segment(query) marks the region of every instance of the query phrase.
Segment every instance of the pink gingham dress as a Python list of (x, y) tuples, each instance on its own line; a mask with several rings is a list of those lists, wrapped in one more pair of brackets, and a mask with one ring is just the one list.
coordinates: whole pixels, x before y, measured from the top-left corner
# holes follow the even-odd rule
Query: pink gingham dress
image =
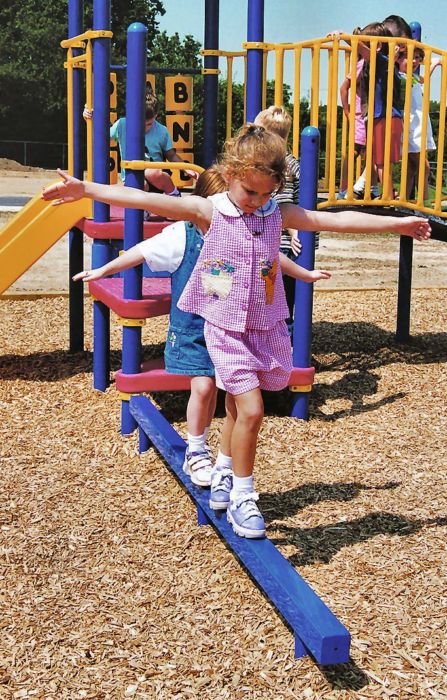
[(287, 385), (292, 366), (290, 340), (285, 322), (288, 312), (278, 258), (282, 222), (279, 208), (273, 199), (253, 214), (242, 214), (230, 200), (226, 192), (209, 197), (214, 206), (211, 224), (194, 271), (177, 304), (181, 310), (200, 314), (205, 320), (205, 337), (209, 353), (216, 369), (216, 381), (218, 386), (232, 394), (241, 394), (258, 387), (270, 390), (279, 390)]

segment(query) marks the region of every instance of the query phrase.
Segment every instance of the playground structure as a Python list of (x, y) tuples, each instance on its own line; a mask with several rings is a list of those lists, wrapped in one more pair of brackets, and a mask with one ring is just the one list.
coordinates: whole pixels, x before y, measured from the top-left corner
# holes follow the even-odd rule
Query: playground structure
[[(187, 388), (188, 383), (167, 385), (167, 376), (157, 367), (147, 374), (140, 371), (141, 327), (146, 317), (167, 313), (169, 306), (169, 283), (165, 280), (142, 280), (141, 271), (129, 270), (119, 279), (106, 280), (89, 285), (94, 298), (95, 334), (94, 366), (95, 388), (104, 390), (109, 384), (109, 340), (110, 308), (119, 314), (123, 328), (123, 368), (116, 378), (116, 386), (122, 393), (122, 427), (124, 434), (139, 426), (141, 452), (152, 444), (156, 446), (197, 503), (199, 523), (212, 522), (257, 580), (294, 630), (296, 656), (309, 652), (322, 664), (346, 661), (349, 656), (349, 634), (268, 540), (261, 542), (245, 542), (234, 536), (220, 519), (208, 508), (204, 494), (193, 487), (180, 471), (185, 444), (148, 399), (135, 395), (141, 392), (162, 389)], [(67, 64), (73, 67), (89, 61), (95, 66), (93, 87), (95, 118), (92, 125), (94, 149), (91, 166), (93, 179), (107, 183), (109, 176), (108, 154), (109, 150), (108, 133), (109, 113), (108, 90), (110, 63), (110, 16), (107, 12), (107, 3), (96, 2), (95, 29), (84, 33), (78, 27), (77, 3), (71, 3), (70, 39), (66, 43), (70, 55)], [(93, 236), (93, 266), (101, 265), (115, 253), (112, 241), (124, 236), (124, 247), (131, 247), (145, 235), (157, 233), (165, 223), (152, 221), (143, 223), (142, 212), (126, 211), (124, 221), (124, 233), (121, 219), (110, 220), (107, 205), (95, 203), (94, 220), (83, 220), (88, 214), (83, 205), (74, 215), (77, 225), (70, 233), (71, 262), (70, 276), (80, 269), (82, 233)], [(127, 98), (128, 143), (126, 184), (142, 187), (143, 149), (142, 141), (143, 127), (142, 106), (146, 71), (145, 62), (146, 44), (144, 27), (134, 23), (129, 31)], [(275, 50), (277, 59), (277, 84), (282, 83), (280, 65), (287, 46), (267, 50), (263, 40), (261, 2), (249, 2), (249, 32), (246, 46), (247, 83), (246, 118), (251, 121), (263, 105), (262, 77), (265, 73), (267, 51)], [(295, 404), (296, 416), (306, 417), (308, 395), (313, 379), (313, 371), (310, 366), (310, 337), (312, 302), (312, 289), (307, 285), (297, 285), (297, 303), (301, 308), (301, 327), (295, 326), (294, 363), (297, 367), (296, 385), (304, 389)], [(218, 49), (211, 46), (216, 35), (216, 3), (207, 2), (205, 56), (207, 95), (205, 107), (209, 136), (204, 164), (208, 165), (216, 155), (215, 119), (209, 123), (215, 107)], [(316, 206), (318, 174), (318, 100), (315, 123), (305, 130), (300, 156), (303, 168), (308, 176), (302, 187), (301, 204), (309, 208)], [(83, 100), (78, 71), (69, 69), (69, 118), (73, 124), (69, 165), (70, 171), (79, 176), (80, 157), (75, 125), (82, 110)], [(82, 289), (80, 284), (72, 287), (71, 306), (72, 349), (78, 349), (81, 307), (75, 301)], [(312, 67), (319, 65), (319, 51), (341, 51), (336, 45), (330, 50), (328, 40), (318, 40), (307, 45), (291, 45), (294, 51), (314, 46)], [(340, 206), (335, 199), (335, 155), (327, 166), (328, 200), (320, 206)], [(303, 246), (302, 263), (306, 268), (314, 265), (313, 233), (301, 232)], [(432, 211), (442, 219), (440, 187)], [(298, 153), (299, 120), (294, 120), (294, 151)], [(445, 99), (446, 68), (444, 55), (442, 93)], [(353, 167), (350, 163), (349, 180), (352, 198)], [(378, 206), (385, 201), (373, 203), (367, 196), (363, 204)], [(337, 108), (333, 89), (330, 111)], [(348, 198), (342, 205), (359, 204)], [(281, 102), (279, 86), (274, 100)], [(317, 98), (312, 96), (311, 113)], [(330, 79), (336, 84), (334, 68)], [(20, 219), (14, 224), (22, 231)], [(54, 224), (48, 219), (42, 226)], [(150, 385), (157, 378), (160, 383)]]

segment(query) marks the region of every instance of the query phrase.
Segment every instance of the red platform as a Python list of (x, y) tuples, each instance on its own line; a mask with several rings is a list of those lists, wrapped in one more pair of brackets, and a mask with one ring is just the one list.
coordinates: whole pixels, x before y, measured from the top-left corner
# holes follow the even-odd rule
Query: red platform
[[(110, 222), (97, 222), (92, 219), (83, 219), (78, 223), (77, 227), (90, 237), (94, 239), (100, 239), (104, 240), (111, 239), (117, 239), (119, 240), (124, 238), (124, 209), (118, 207), (110, 206)], [(143, 227), (143, 233), (144, 239), (149, 238), (161, 232), (164, 228), (173, 222), (154, 215), (149, 220), (144, 222)]]
[[(141, 373), (124, 375), (120, 369), (115, 375), (115, 383), (118, 390), (129, 394), (136, 393), (162, 391), (177, 391), (190, 389), (190, 377), (183, 375), (178, 375), (167, 373), (164, 368), (164, 362), (162, 358), (156, 358), (144, 362), (141, 366)], [(289, 386), (305, 386), (312, 385), (314, 381), (315, 371), (315, 367), (305, 368), (293, 368), (289, 380)]]
[(115, 313), (124, 318), (138, 319), (147, 318), (169, 314), (171, 303), (171, 278), (143, 278), (142, 300), (123, 299), (123, 278), (109, 278), (89, 282), (89, 291), (95, 299), (102, 302)]

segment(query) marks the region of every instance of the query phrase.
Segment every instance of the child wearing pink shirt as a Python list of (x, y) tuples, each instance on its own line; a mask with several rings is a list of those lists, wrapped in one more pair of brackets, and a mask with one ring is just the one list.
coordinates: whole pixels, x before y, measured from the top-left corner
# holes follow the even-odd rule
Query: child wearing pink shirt
[(130, 208), (144, 208), (166, 217), (192, 221), (206, 236), (194, 271), (178, 303), (180, 309), (201, 315), (205, 320), (205, 336), (209, 353), (216, 370), (216, 384), (226, 390), (226, 418), (221, 436), (220, 455), (227, 458), (226, 466), (221, 459), (212, 477), (210, 500), (212, 507), (227, 511), (227, 517), (237, 535), (252, 538), (265, 537), (265, 522), (257, 506), (258, 496), (254, 488), (253, 475), (258, 435), (263, 418), (262, 388), (278, 390), (287, 386), (291, 368), (291, 345), (285, 321), (288, 315), (281, 275), (289, 269), (291, 275), (310, 283), (329, 277), (326, 271), (306, 270), (286, 258), (279, 258), (281, 228), (290, 228), (307, 231), (326, 230), (341, 232), (366, 233), (392, 231), (422, 240), (430, 237), (429, 221), (416, 217), (375, 216), (356, 211), (330, 212), (306, 210), (291, 203), (276, 204), (271, 195), (284, 183), (286, 147), (280, 137), (253, 125), (247, 125), (226, 144), (221, 165), (229, 192), (206, 199), (192, 196), (179, 199), (128, 188), (79, 181), (59, 171), (63, 181), (46, 189), (41, 197), (59, 204), (85, 197)]

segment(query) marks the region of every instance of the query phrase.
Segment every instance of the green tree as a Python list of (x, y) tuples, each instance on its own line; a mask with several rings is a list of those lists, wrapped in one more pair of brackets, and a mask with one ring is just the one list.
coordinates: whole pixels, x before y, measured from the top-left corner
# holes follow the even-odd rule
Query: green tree
[[(0, 25), (2, 29), (0, 36), (0, 139), (17, 140), (42, 140), (61, 141), (66, 139), (66, 77), (63, 69), (64, 53), (59, 43), (67, 37), (68, 0), (2, 0), (0, 7)], [(114, 62), (124, 62), (127, 25), (137, 20), (146, 24), (150, 41), (152, 41), (158, 27), (157, 16), (164, 13), (162, 0), (112, 0), (112, 29), (114, 33), (112, 52)], [(92, 25), (91, 14), (92, 10), (90, 3), (86, 10), (85, 27), (89, 29)]]

